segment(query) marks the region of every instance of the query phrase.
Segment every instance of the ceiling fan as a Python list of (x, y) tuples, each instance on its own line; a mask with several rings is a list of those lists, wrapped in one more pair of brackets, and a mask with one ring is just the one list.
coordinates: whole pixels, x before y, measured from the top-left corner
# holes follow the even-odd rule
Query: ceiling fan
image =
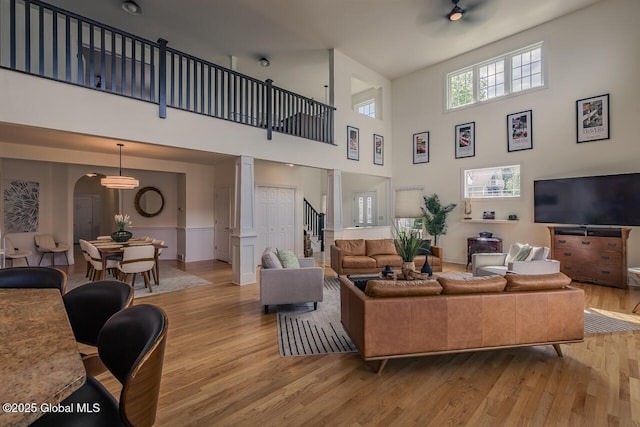
[(417, 17), (416, 24), (425, 31), (437, 37), (446, 37), (452, 34), (457, 35), (477, 27), (487, 22), (490, 18), (498, 9), (500, 2), (499, 0), (431, 0), (426, 3), (424, 8)]
[(452, 0), (452, 2), (454, 6), (447, 16), (447, 18), (451, 21), (457, 21), (461, 19), (464, 15), (466, 11), (466, 10), (458, 6), (459, 0)]
[(446, 16), (448, 20), (453, 22), (458, 21), (464, 18), (466, 20), (470, 18), (465, 15), (473, 13), (473, 20), (484, 18), (482, 16), (478, 16), (478, 10), (485, 9), (483, 12), (486, 12), (487, 7), (492, 5), (492, 3), (496, 3), (495, 1), (485, 0), (463, 0), (463, 6), (459, 6), (460, 0), (451, 0), (452, 5), (453, 3), (453, 8)]

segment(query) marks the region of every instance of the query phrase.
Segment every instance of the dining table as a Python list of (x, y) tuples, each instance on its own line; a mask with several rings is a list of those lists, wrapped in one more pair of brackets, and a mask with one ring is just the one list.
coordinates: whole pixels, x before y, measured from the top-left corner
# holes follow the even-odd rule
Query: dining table
[(86, 373), (75, 338), (68, 319), (59, 289), (1, 288), (0, 293), (0, 372), (0, 402), (2, 406), (0, 413), (0, 426), (27, 426), (45, 413), (56, 410), (62, 401), (85, 383)]
[(111, 240), (101, 239), (89, 241), (98, 249), (101, 256), (102, 268), (100, 275), (100, 279), (103, 280), (106, 278), (106, 270), (107, 258), (115, 256), (122, 255), (124, 248), (131, 246), (144, 246), (149, 245), (154, 247), (154, 258), (155, 284), (159, 285), (160, 278), (159, 271), (159, 256), (160, 250), (169, 247), (163, 244), (154, 243), (144, 239), (131, 239), (126, 242), (116, 242)]

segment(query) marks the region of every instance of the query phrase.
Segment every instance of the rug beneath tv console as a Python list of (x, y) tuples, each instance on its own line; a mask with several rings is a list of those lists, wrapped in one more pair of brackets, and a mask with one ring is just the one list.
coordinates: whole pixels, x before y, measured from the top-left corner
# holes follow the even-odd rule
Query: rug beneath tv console
[[(280, 354), (283, 357), (319, 355), (323, 354), (357, 352), (356, 348), (340, 322), (340, 304), (339, 279), (334, 277), (325, 278), (324, 285), (324, 300), (318, 304), (318, 309), (314, 311), (312, 303), (305, 304), (283, 305), (278, 306), (277, 326)], [(590, 310), (585, 310), (585, 335), (604, 333), (614, 333), (640, 330), (640, 316), (633, 316), (634, 321), (636, 317), (639, 323), (633, 323), (612, 317)]]

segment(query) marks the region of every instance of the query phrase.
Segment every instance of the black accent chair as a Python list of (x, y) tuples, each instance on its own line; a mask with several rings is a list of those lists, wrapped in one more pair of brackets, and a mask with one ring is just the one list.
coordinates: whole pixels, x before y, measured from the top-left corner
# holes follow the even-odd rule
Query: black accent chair
[(58, 269), (47, 267), (13, 267), (11, 268), (0, 269), (0, 288), (56, 288), (60, 290), (61, 294), (65, 293), (67, 278), (66, 273)]
[(104, 325), (98, 337), (98, 351), (102, 360), (111, 373), (123, 385), (118, 403), (101, 383), (92, 376), (88, 376), (85, 384), (60, 404), (77, 408), (80, 403), (92, 408), (99, 406), (99, 412), (53, 412), (45, 414), (34, 422), (31, 426), (110, 426), (133, 426), (140, 427), (151, 426), (155, 422), (166, 340), (168, 322), (165, 312), (157, 306), (143, 304), (126, 308), (113, 315)]
[[(132, 287), (126, 283), (114, 280), (105, 280), (88, 283), (80, 286), (63, 295), (63, 301), (76, 341), (91, 346), (97, 347), (99, 333), (108, 319), (116, 313), (130, 306), (133, 300), (134, 294)], [(107, 370), (96, 352), (89, 354), (81, 354), (88, 374), (94, 376)]]

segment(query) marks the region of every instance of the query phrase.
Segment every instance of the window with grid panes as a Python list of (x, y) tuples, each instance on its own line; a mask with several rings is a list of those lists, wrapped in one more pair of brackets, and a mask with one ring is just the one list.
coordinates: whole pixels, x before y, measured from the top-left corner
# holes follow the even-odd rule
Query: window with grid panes
[(517, 92), (541, 86), (543, 82), (542, 75), (542, 67), (541, 46), (536, 48), (522, 52), (513, 54), (511, 57), (512, 92)]
[(446, 82), (447, 86), (446, 109), (450, 110), (501, 97), (511, 95), (544, 86), (544, 74), (542, 42), (532, 45), (473, 65), (447, 74)]

